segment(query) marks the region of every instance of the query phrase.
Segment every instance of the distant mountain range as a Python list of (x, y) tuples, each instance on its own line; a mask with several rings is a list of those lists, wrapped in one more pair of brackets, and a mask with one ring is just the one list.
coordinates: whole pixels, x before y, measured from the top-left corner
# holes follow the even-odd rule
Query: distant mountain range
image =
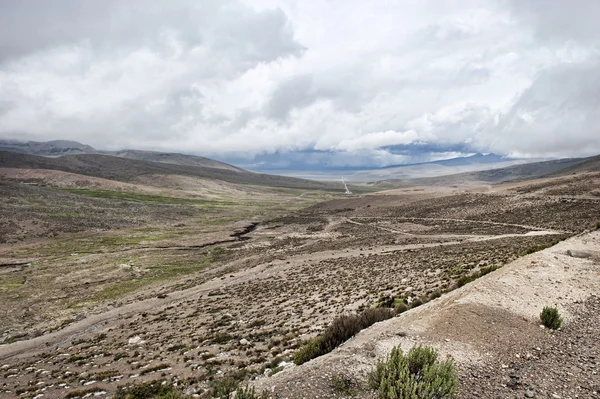
[(230, 183), (275, 187), (313, 189), (327, 189), (332, 187), (325, 183), (296, 178), (257, 173), (204, 157), (181, 154), (153, 152), (149, 151), (127, 150), (115, 152), (100, 152), (89, 146), (76, 142), (64, 141), (17, 143), (4, 141), (0, 143), (0, 168), (17, 168), (54, 170), (124, 182), (130, 182), (141, 176), (173, 175), (224, 181)]
[(470, 156), (406, 165), (396, 165), (367, 170), (309, 171), (269, 170), (272, 174), (255, 173), (223, 162), (200, 156), (140, 150), (124, 150), (112, 152), (96, 150), (91, 146), (72, 141), (59, 140), (44, 142), (20, 142), (0, 140), (0, 167), (50, 169), (118, 180), (127, 181), (137, 175), (152, 174), (183, 175), (221, 180), (233, 183), (302, 188), (325, 188), (330, 185), (318, 181), (339, 180), (344, 176), (348, 182), (377, 182), (376, 186), (396, 186), (420, 184), (450, 184), (462, 181), (497, 182), (600, 170), (600, 156), (595, 157), (554, 160), (515, 159), (493, 154), (475, 154)]

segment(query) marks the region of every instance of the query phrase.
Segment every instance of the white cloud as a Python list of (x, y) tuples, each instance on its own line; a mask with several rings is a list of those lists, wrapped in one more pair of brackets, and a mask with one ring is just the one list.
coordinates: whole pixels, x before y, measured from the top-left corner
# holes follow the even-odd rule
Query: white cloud
[(250, 158), (262, 154), (299, 154), (293, 160), (329, 164), (362, 162), (377, 165), (435, 158), (443, 153), (482, 151), (535, 156), (574, 156), (600, 152), (597, 144), (598, 82), (593, 71), (597, 71), (600, 39), (593, 16), (598, 5), (591, 0), (565, 7), (563, 1), (545, 1), (449, 2), (428, 1), (386, 2), (259, 0), (238, 1), (180, 0), (170, 2), (131, 0), (81, 3), (77, 0), (4, 0), (0, 5), (0, 137), (39, 140), (60, 138), (78, 140), (104, 149), (130, 147), (194, 152), (216, 156)]

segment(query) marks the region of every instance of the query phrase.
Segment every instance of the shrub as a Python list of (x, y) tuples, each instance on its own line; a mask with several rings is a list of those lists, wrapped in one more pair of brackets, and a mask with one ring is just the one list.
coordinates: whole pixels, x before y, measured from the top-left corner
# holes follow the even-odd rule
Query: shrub
[(379, 308), (368, 309), (359, 314), (353, 315), (343, 315), (335, 319), (320, 336), (311, 340), (296, 351), (293, 360), (295, 364), (299, 365), (331, 351), (349, 339), (363, 329), (368, 327), (377, 322), (388, 319), (394, 315), (393, 309)]
[(244, 387), (246, 388), (238, 387), (235, 391), (235, 396), (234, 394), (235, 399), (267, 399), (268, 395), (266, 391), (264, 391), (260, 394), (256, 393), (255, 389), (250, 387)]
[(457, 282), (457, 286), (460, 287), (461, 287), (475, 280), (476, 279), (472, 276), (468, 275), (463, 275), (462, 278), (461, 276)]
[(235, 392), (239, 387), (239, 382), (235, 378), (229, 377), (225, 377), (218, 380), (215, 380), (212, 384), (211, 397), (221, 399), (229, 399), (231, 393)]
[(559, 313), (558, 309), (555, 307), (549, 307), (545, 306), (540, 315), (541, 322), (545, 327), (550, 328), (555, 330), (561, 327), (563, 320)]
[(458, 380), (454, 362), (450, 359), (443, 362), (437, 362), (438, 354), (433, 348), (419, 346), (415, 346), (405, 355), (400, 347), (394, 347), (390, 355), (385, 361), (379, 361), (368, 377), (369, 386), (378, 392), (380, 399), (448, 399), (453, 398), (457, 390)]
[(597, 220), (596, 223), (596, 229), (600, 229), (600, 220)]
[(400, 314), (408, 310), (409, 308), (403, 300), (402, 302), (398, 304), (395, 308), (397, 314)]
[(320, 337), (318, 337), (308, 341), (308, 343), (299, 348), (295, 353), (293, 360), (295, 364), (300, 365), (323, 354), (328, 353), (323, 349), (322, 340)]
[(423, 300), (421, 298), (417, 298), (411, 302), (411, 308), (415, 308), (424, 304)]
[(335, 392), (344, 396), (354, 396), (355, 393), (353, 389), (354, 383), (350, 378), (343, 375), (339, 373), (334, 375), (333, 381), (333, 387)]
[(173, 385), (167, 383), (163, 384), (165, 380), (156, 380), (135, 385), (127, 386), (119, 386), (113, 399), (185, 399), (186, 397), (179, 392)]

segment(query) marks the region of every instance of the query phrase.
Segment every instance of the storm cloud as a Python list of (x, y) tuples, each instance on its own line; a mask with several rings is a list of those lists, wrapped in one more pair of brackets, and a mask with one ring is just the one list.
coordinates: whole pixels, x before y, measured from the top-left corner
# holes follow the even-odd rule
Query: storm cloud
[(133, 0), (81, 1), (5, 0), (0, 3), (0, 138), (27, 140), (71, 139), (103, 149), (137, 148), (195, 153), (247, 163), (264, 162), (277, 166), (307, 163), (313, 166), (381, 166), (477, 152), (492, 152), (507, 156), (536, 157), (584, 156), (600, 153), (598, 118), (600, 114), (600, 34), (594, 20), (600, 9), (595, 0), (564, 1), (419, 1), (393, 2), (258, 0), (175, 0), (170, 2)]

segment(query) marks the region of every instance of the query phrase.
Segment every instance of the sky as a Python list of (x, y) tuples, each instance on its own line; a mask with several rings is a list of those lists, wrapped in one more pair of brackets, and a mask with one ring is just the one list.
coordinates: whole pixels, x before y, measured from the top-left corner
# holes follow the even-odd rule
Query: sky
[(58, 139), (75, 140), (105, 150), (129, 148), (179, 152), (209, 156), (247, 166), (281, 168), (373, 167), (426, 161), (476, 153), (495, 153), (509, 157), (546, 158), (596, 155), (600, 150), (600, 31), (597, 27), (600, 4), (597, 0), (480, 0), (414, 0), (392, 1), (312, 0), (52, 0), (0, 0), (0, 138), (42, 141)]

